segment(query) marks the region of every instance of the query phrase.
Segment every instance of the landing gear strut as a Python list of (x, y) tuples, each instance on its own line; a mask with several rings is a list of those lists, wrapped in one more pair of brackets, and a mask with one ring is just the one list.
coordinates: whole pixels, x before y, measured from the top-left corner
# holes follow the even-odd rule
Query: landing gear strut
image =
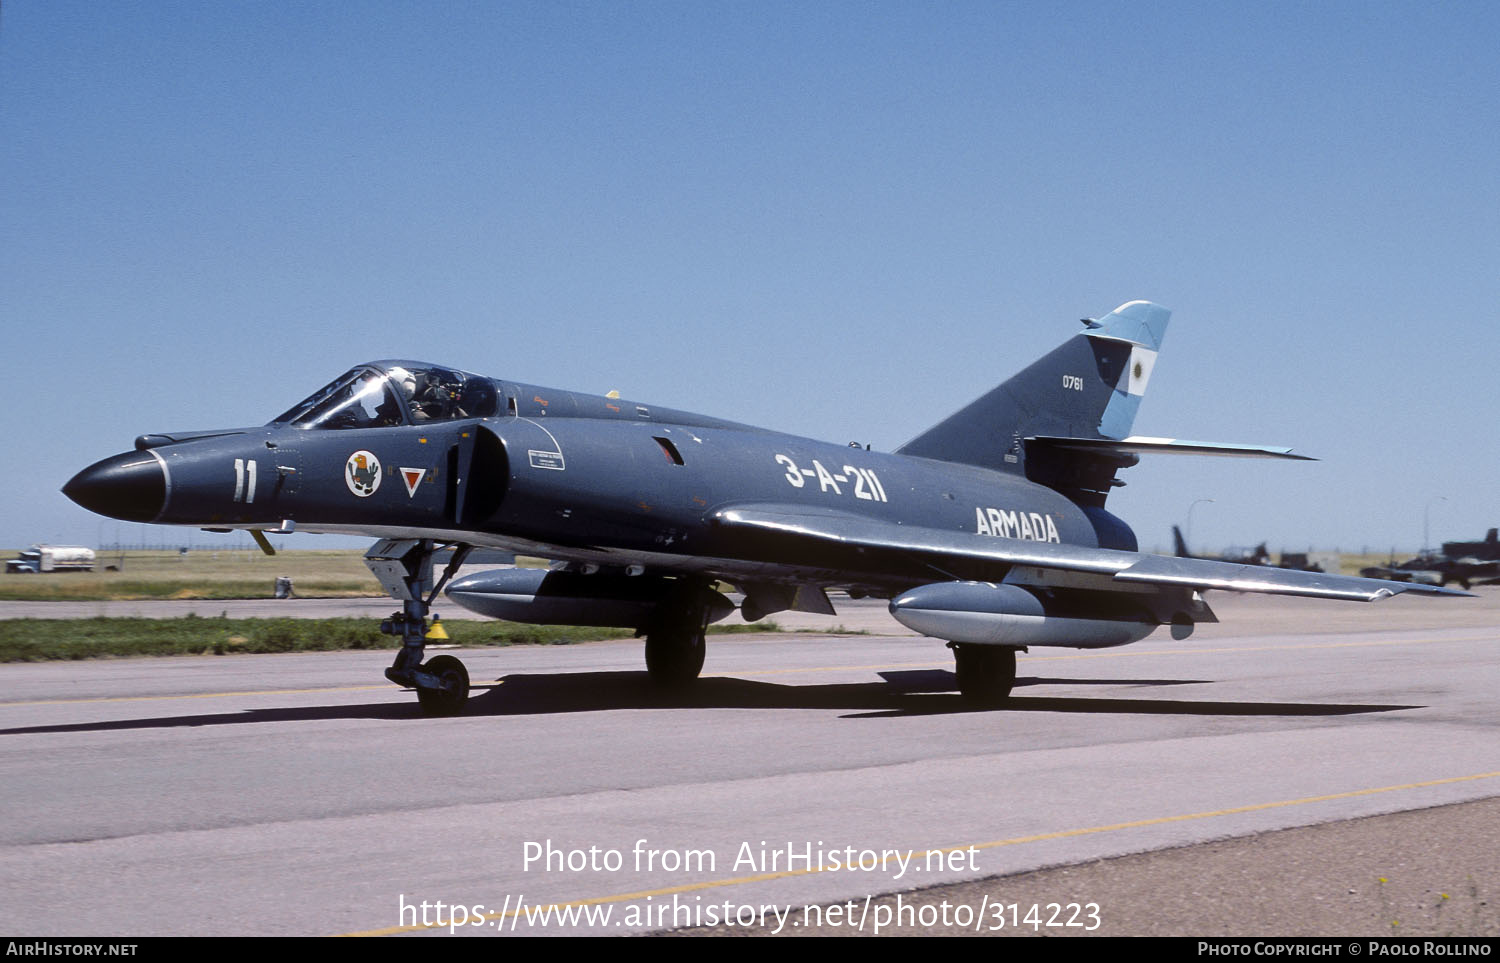
[(416, 689), (420, 706), (426, 715), (454, 715), (461, 712), (468, 697), (469, 679), (463, 663), (451, 655), (438, 655), (425, 664), (422, 661), (428, 629), (426, 618), (434, 598), (467, 557), (472, 546), (458, 546), (441, 577), (434, 583), (432, 558), (435, 548), (433, 540), (406, 539), (378, 541), (365, 555), (366, 563), (390, 596), (403, 603), (403, 609), (381, 622), (380, 632), (400, 637), (403, 645), (391, 666), (385, 670), (386, 677), (394, 683)]
[(683, 686), (695, 680), (700, 674), (706, 655), (705, 634), (711, 611), (701, 600), (705, 590), (703, 586), (684, 580), (681, 588), (669, 594), (659, 605), (651, 623), (646, 630), (645, 657), (648, 672), (653, 682), (665, 686)]
[(977, 706), (997, 706), (1003, 704), (1009, 696), (1016, 678), (1016, 648), (1011, 647), (957, 643), (948, 643), (955, 656), (958, 688), (965, 701)]

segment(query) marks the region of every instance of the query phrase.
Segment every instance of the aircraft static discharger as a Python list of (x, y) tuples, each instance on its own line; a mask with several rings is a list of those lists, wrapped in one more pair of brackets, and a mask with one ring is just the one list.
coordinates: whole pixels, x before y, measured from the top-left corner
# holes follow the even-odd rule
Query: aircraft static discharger
[[(706, 626), (734, 611), (714, 583), (731, 583), (745, 595), (739, 610), (749, 622), (786, 609), (833, 614), (827, 589), (886, 599), (899, 623), (948, 643), (955, 654), (958, 689), (972, 703), (1001, 704), (1013, 687), (1017, 651), (1033, 646), (1102, 647), (1136, 642), (1163, 625), (1179, 640), (1215, 617), (1201, 594), (1216, 589), (1372, 601), (1397, 593), (1462, 594), (1430, 586), (1141, 554), (1131, 528), (1104, 508), (1118, 472), (1149, 452), (1300, 458), (1283, 449), (1134, 436), (1130, 432), (1166, 330), (1168, 310), (1136, 300), (1103, 317), (1024, 370), (891, 453), (819, 442), (678, 410), (488, 378), (423, 362), (385, 361), (355, 367), (263, 427), (141, 436), (132, 450), (80, 471), (62, 490), (82, 507), (126, 521), (249, 530), (266, 549), (265, 534), (304, 531), (375, 536), (366, 563), (403, 608), (381, 625), (404, 643), (386, 677), (416, 690), (423, 709), (435, 715), (460, 711), (469, 693), (466, 668), (449, 654), (423, 661), (431, 604), (445, 585), (451, 601), (479, 613), (517, 621), (629, 627), (645, 637), (646, 669), (661, 684), (688, 684), (703, 667)], [(476, 545), (550, 559), (552, 569), (486, 571), (449, 581)], [(452, 562), (434, 579), (433, 553), (454, 545)]]

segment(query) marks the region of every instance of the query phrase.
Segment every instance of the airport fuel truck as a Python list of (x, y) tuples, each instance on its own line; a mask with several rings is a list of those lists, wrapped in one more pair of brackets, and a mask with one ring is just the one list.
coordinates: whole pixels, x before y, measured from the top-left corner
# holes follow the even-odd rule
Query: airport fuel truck
[(52, 546), (39, 544), (22, 551), (19, 557), (6, 561), (6, 573), (35, 573), (59, 571), (92, 571), (95, 564), (95, 552), (90, 548), (74, 546)]

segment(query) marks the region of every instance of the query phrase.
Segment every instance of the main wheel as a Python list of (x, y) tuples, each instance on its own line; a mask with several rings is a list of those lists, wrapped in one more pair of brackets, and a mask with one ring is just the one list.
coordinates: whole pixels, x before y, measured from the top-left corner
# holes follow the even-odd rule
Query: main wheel
[(703, 628), (689, 629), (679, 626), (652, 631), (647, 636), (645, 646), (645, 658), (648, 672), (653, 682), (670, 686), (684, 685), (696, 679), (700, 673), (706, 656), (706, 643)]
[(994, 706), (1003, 704), (1010, 694), (1016, 678), (1016, 652), (1015, 648), (955, 643), (952, 647), (955, 655), (955, 667), (959, 691), (966, 701), (977, 706)]
[(448, 655), (440, 655), (431, 659), (420, 668), (427, 673), (436, 676), (442, 681), (442, 689), (417, 688), (419, 702), (424, 714), (431, 716), (451, 716), (461, 712), (468, 698), (469, 678), (466, 668), (459, 659)]

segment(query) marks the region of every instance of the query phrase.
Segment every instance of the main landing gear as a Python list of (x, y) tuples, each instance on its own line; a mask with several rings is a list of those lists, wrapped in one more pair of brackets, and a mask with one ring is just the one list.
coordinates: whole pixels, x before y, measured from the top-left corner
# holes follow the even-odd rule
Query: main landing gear
[(658, 605), (652, 620), (646, 627), (645, 659), (649, 675), (654, 683), (668, 687), (680, 687), (692, 682), (699, 676), (705, 659), (706, 649), (705, 633), (711, 614), (710, 606), (704, 602), (707, 590), (705, 585), (685, 580)]
[(392, 597), (403, 603), (403, 609), (381, 622), (380, 632), (400, 637), (402, 646), (391, 666), (385, 670), (386, 677), (394, 683), (416, 689), (419, 703), (424, 714), (432, 716), (456, 715), (462, 711), (468, 696), (469, 680), (467, 670), (459, 659), (449, 655), (439, 655), (424, 664), (422, 660), (429, 628), (426, 619), (433, 599), (461, 565), (471, 550), (471, 545), (456, 546), (453, 558), (437, 581), (433, 582), (433, 555), (436, 544), (431, 540), (403, 539), (378, 541), (365, 555), (366, 563)]
[(954, 651), (959, 692), (965, 701), (975, 706), (992, 707), (1002, 705), (1008, 699), (1016, 678), (1016, 648), (1012, 647), (950, 642), (949, 647)]

